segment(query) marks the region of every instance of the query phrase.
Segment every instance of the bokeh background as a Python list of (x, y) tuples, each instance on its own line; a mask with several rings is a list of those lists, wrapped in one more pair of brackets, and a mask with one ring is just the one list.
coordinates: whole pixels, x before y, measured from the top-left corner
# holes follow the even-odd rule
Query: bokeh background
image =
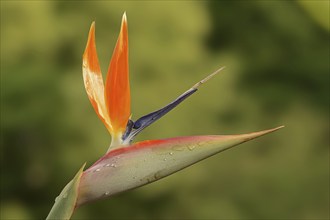
[(205, 76), (221, 66), (227, 66), (226, 70), (203, 87), (183, 104), (146, 130), (139, 136), (138, 140), (155, 139), (177, 136), (204, 134), (234, 134), (260, 130), (285, 125), (285, 129), (217, 155), (153, 184), (84, 206), (75, 213), (73, 219), (329, 219), (329, 1), (226, 1), (142, 2), (132, 1), (118, 2), (96, 1), (1, 1), (1, 219), (42, 219), (47, 215), (57, 195), (85, 161), (90, 165), (106, 152), (110, 138), (105, 128), (92, 109), (83, 86), (81, 60), (91, 22), (96, 20), (96, 40), (99, 57), (104, 76), (117, 38), (122, 14), (126, 10), (128, 18), (130, 47), (130, 66), (133, 119), (162, 107)]

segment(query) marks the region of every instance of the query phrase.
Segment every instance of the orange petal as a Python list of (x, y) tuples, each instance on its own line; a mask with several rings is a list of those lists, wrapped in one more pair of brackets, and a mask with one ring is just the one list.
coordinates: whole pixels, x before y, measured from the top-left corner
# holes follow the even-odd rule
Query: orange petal
[(86, 47), (85, 51), (83, 55), (83, 75), (85, 88), (89, 98), (97, 114), (102, 121), (111, 133), (112, 129), (109, 118), (105, 103), (104, 94), (104, 85), (102, 76), (96, 51), (95, 38), (95, 22), (93, 22), (91, 26)]
[(129, 77), (128, 54), (128, 40), (127, 25), (126, 14), (124, 14), (122, 20), (121, 28), (119, 36), (111, 59), (108, 71), (106, 82), (105, 98), (108, 112), (113, 130), (114, 133), (121, 134), (124, 132), (130, 115), (130, 96)]

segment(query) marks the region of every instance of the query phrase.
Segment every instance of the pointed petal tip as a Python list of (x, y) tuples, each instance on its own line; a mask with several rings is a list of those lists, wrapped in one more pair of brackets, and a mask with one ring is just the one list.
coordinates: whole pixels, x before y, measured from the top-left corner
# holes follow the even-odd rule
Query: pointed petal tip
[(88, 37), (88, 41), (86, 46), (85, 53), (87, 52), (88, 47), (93, 47), (91, 46), (95, 47), (95, 22), (94, 20), (91, 24), (89, 33)]
[(220, 72), (227, 67), (224, 66), (220, 68), (215, 71), (200, 81), (193, 86), (192, 89), (196, 89), (200, 86), (205, 83)]
[(92, 40), (94, 40), (95, 36), (95, 22), (94, 20), (91, 24), (89, 32), (87, 46), (92, 43), (93, 43)]
[(280, 125), (282, 126), (279, 126), (275, 128), (273, 128), (277, 130), (285, 127), (285, 125)]
[(283, 125), (270, 129), (264, 131), (267, 133), (273, 132), (285, 127), (286, 126)]
[(127, 20), (126, 11), (125, 11), (122, 17), (121, 28), (122, 29), (127, 29)]
[(100, 68), (98, 62), (97, 54), (96, 53), (95, 34), (95, 22), (93, 21), (91, 25), (85, 50), (83, 56), (83, 64), (91, 70), (91, 71), (96, 72), (100, 72)]
[(94, 20), (91, 24), (90, 29), (90, 34), (91, 32), (94, 36), (95, 34), (95, 22)]
[(286, 127), (283, 125), (281, 126), (280, 126), (270, 129), (257, 132), (255, 132), (247, 134), (239, 135), (239, 136), (243, 137), (245, 141), (246, 141), (262, 136), (276, 131), (280, 129)]

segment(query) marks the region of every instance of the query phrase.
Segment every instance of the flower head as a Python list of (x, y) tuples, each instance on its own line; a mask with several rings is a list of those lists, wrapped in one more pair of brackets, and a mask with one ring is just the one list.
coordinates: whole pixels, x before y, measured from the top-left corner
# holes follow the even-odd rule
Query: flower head
[(130, 120), (130, 98), (129, 75), (128, 52), (128, 37), (126, 12), (123, 14), (120, 32), (118, 38), (109, 66), (105, 86), (104, 85), (101, 71), (97, 55), (95, 41), (95, 21), (91, 26), (85, 51), (83, 55), (83, 75), (85, 87), (89, 98), (97, 114), (112, 136), (112, 141), (110, 146), (108, 152), (112, 149), (122, 146), (129, 145), (135, 136), (148, 126), (163, 116), (179, 104), (188, 97), (197, 91), (199, 86), (221, 71), (224, 67), (219, 69), (194, 85), (169, 104), (162, 108), (146, 115), (135, 121)]
[[(82, 167), (76, 176), (63, 190), (52, 209), (49, 218), (59, 218), (57, 217), (69, 218), (76, 207), (91, 201), (102, 198), (150, 183), (180, 170), (201, 160), (237, 145), (277, 130), (284, 126), (262, 131), (237, 135), (212, 135), (180, 137), (158, 140), (144, 141), (133, 144), (130, 144), (137, 134), (170, 111), (188, 97), (196, 92), (200, 86), (223, 69), (219, 69), (194, 85), (169, 104), (134, 121), (130, 119), (130, 99), (128, 53), (128, 39), (126, 14), (124, 14), (122, 20), (119, 36), (109, 66), (106, 81), (104, 85), (95, 46), (95, 22), (91, 26), (85, 51), (83, 55), (83, 77), (87, 94), (97, 114), (112, 136), (112, 141), (107, 153), (86, 170)], [(70, 199), (66, 199), (68, 193)]]
[(128, 39), (126, 14), (124, 14), (122, 20), (119, 36), (109, 66), (106, 81), (104, 85), (95, 45), (95, 22), (91, 26), (85, 51), (83, 55), (83, 77), (87, 94), (97, 114), (112, 136), (112, 141), (107, 153), (86, 170), (83, 171), (84, 165), (72, 181), (66, 186), (58, 197), (47, 219), (66, 219), (70, 218), (75, 208), (90, 201), (106, 197), (150, 183), (180, 170), (201, 160), (237, 145), (275, 131), (283, 127), (283, 126), (267, 130), (245, 134), (235, 135), (211, 135), (180, 137), (158, 140), (144, 141), (133, 144), (130, 144), (137, 134), (170, 111), (188, 97), (196, 92), (200, 86), (223, 69), (219, 69), (194, 85), (169, 104), (134, 121), (130, 119), (130, 99), (128, 53)]

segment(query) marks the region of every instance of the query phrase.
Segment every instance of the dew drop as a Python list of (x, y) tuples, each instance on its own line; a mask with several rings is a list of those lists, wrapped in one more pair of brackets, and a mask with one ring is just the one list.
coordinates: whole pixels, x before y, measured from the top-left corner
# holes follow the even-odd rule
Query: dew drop
[(196, 145), (200, 146), (198, 147), (203, 146), (203, 142), (198, 142), (198, 144)]
[(114, 168), (117, 166), (114, 164), (109, 165)]
[(167, 161), (167, 158), (162, 159), (165, 161)]
[(171, 148), (175, 151), (182, 151), (186, 148), (184, 146), (176, 145)]
[(110, 164), (106, 164), (105, 167), (110, 167), (111, 165)]
[(173, 156), (171, 155), (175, 154), (173, 152), (169, 152), (169, 155)]
[(194, 145), (189, 145), (188, 148), (191, 152), (193, 150), (197, 147)]
[(94, 170), (94, 172), (98, 172), (102, 169), (97, 168), (99, 169)]

